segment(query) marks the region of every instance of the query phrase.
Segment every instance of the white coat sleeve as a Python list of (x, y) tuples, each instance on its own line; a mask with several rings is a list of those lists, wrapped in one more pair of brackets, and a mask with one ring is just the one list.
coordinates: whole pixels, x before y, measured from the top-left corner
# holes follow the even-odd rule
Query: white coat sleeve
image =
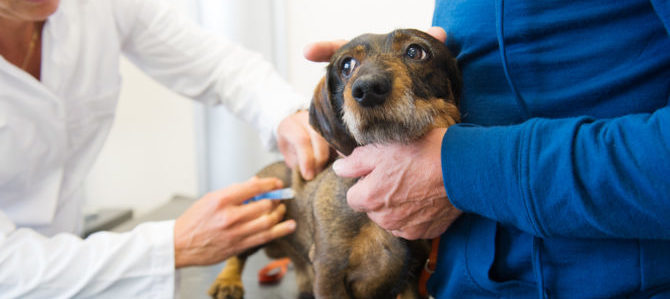
[(281, 120), (300, 109), (306, 108), (309, 103), (309, 98), (296, 93), (286, 81), (281, 78), (272, 65), (259, 54), (245, 49), (234, 43), (204, 31), (164, 1), (148, 0), (114, 0), (113, 4), (123, 52), (134, 64), (167, 87), (183, 95), (208, 104), (223, 104), (236, 116), (256, 127), (266, 148), (276, 149), (276, 130)]
[(18, 228), (0, 211), (0, 298), (77, 298), (81, 297), (110, 298), (172, 298), (174, 294), (174, 276), (173, 221), (146, 223), (127, 233), (118, 233), (102, 232), (94, 234), (83, 240), (71, 234), (61, 234), (48, 238), (26, 228)]

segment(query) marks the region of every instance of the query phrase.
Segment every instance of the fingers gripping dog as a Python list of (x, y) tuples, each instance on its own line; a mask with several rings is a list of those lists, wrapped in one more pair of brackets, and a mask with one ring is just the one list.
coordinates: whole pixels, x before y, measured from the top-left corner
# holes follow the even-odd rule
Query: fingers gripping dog
[[(445, 45), (423, 32), (404, 28), (384, 35), (361, 35), (340, 48), (332, 57), (325, 76), (316, 88), (310, 109), (310, 123), (340, 153), (348, 156), (356, 146), (374, 143), (412, 142), (434, 127), (447, 127), (460, 120), (456, 102), (460, 94), (460, 77), (455, 60)], [(372, 222), (366, 214), (353, 211), (346, 203), (346, 193), (356, 180), (338, 178), (329, 167), (310, 181), (304, 181), (299, 174), (280, 162), (266, 167), (257, 175), (279, 177), (296, 192), (295, 198), (284, 202), (287, 207), (286, 217), (295, 219), (298, 225), (295, 233), (265, 245), (266, 253), (274, 258), (289, 256), (295, 265), (297, 283), (301, 297), (334, 298), (419, 298), (417, 282), (430, 248), (425, 240), (410, 241), (395, 237)], [(256, 250), (251, 250), (229, 260), (209, 292), (215, 298), (239, 298), (243, 296), (240, 275), (246, 257)]]

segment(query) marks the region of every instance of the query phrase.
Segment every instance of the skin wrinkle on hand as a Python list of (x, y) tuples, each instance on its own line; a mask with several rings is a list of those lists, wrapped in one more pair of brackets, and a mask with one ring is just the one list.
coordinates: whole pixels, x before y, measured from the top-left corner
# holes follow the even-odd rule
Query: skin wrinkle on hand
[[(397, 236), (413, 238), (439, 235), (448, 225), (460, 215), (460, 211), (454, 213), (451, 208), (443, 211), (438, 207), (448, 205), (448, 200), (442, 183), (436, 181), (429, 184), (433, 187), (413, 189), (411, 185), (403, 187), (403, 183), (407, 184), (412, 181), (421, 181), (428, 182), (430, 178), (441, 178), (441, 169), (436, 171), (436, 164), (422, 165), (411, 165), (426, 158), (424, 153), (417, 151), (421, 148), (413, 148), (404, 157), (406, 159), (390, 159), (388, 160), (400, 162), (386, 170), (390, 172), (383, 174), (384, 186), (375, 190), (369, 190), (369, 192), (387, 192), (378, 195), (377, 200), (384, 201), (384, 206), (368, 213), (369, 217), (374, 221)], [(410, 167), (423, 170), (413, 176)], [(402, 202), (393, 202), (400, 198), (404, 198)], [(439, 152), (433, 152), (432, 156), (437, 156)], [(375, 174), (373, 169), (371, 173), (376, 178), (377, 174)], [(392, 151), (392, 156), (400, 153)], [(353, 191), (354, 196), (361, 196)], [(377, 166), (376, 162), (384, 161), (371, 161)], [(432, 161), (433, 157), (425, 160)], [(352, 161), (353, 165), (359, 161)], [(361, 197), (365, 199), (374, 197)], [(396, 145), (387, 145), (391, 147)]]
[[(403, 164), (394, 169), (389, 173), (385, 174), (386, 177), (397, 178), (391, 185), (391, 189), (387, 193), (368, 197), (369, 198), (378, 198), (383, 195), (383, 208), (397, 208), (399, 212), (395, 213), (391, 213), (385, 217), (380, 216), (381, 213), (374, 213), (381, 210), (381, 207), (371, 206), (375, 203), (373, 201), (368, 208), (374, 208), (368, 211), (371, 215), (371, 218), (377, 219), (381, 224), (389, 230), (399, 230), (402, 226), (409, 227), (416, 227), (430, 223), (430, 221), (418, 219), (414, 218), (417, 214), (432, 215), (438, 214), (434, 209), (436, 206), (436, 201), (447, 198), (438, 191), (430, 191), (440, 189), (422, 189), (420, 194), (410, 197), (409, 190), (405, 190), (404, 194), (400, 194), (401, 191), (399, 187), (403, 180), (408, 179), (409, 174), (408, 165)], [(416, 209), (412, 209), (413, 204), (419, 201), (426, 201), (431, 203), (428, 207), (423, 206)], [(425, 175), (415, 179), (420, 180), (425, 180), (432, 175), (432, 171), (419, 173)], [(407, 159), (398, 159), (394, 156), (392, 160), (401, 162), (404, 161), (413, 161), (413, 158)], [(405, 200), (397, 203), (393, 202), (393, 198), (404, 198)], [(404, 219), (410, 219), (410, 222), (403, 222)], [(393, 172), (397, 172), (397, 175), (393, 175)], [(430, 230), (431, 224), (426, 230)], [(403, 207), (409, 207), (405, 210)]]

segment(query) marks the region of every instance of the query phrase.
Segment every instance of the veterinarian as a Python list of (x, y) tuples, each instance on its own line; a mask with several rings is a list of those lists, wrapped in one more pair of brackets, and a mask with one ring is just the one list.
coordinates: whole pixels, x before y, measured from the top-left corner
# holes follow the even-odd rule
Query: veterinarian
[[(415, 144), (360, 147), (333, 166), (337, 174), (347, 177), (364, 177), (347, 193), (348, 203), (356, 210), (367, 212), (373, 220), (396, 235), (411, 239), (441, 237), (436, 271), (429, 282), (429, 290), (436, 298), (510, 297), (593, 298), (666, 298), (670, 297), (670, 66), (670, 5), (669, 1), (629, 0), (604, 3), (597, 1), (437, 1), (432, 23), (447, 30), (447, 45), (457, 56), (465, 84), (460, 105), (464, 123), (444, 129), (435, 129)], [(321, 43), (306, 49), (306, 57), (317, 61), (326, 58), (342, 42)]]
[(297, 111), (307, 105), (308, 100), (295, 93), (261, 57), (229, 42), (216, 39), (204, 33), (161, 1), (149, 0), (99, 0), (95, 1), (53, 0), (0, 0), (0, 298), (47, 298), (86, 297), (122, 298), (171, 298), (175, 291), (175, 268), (216, 263), (244, 249), (290, 233), (296, 228), (294, 221), (280, 222), (286, 207), (265, 201), (242, 205), (243, 201), (257, 194), (281, 187), (281, 182), (274, 179), (253, 179), (206, 195), (175, 221), (142, 224), (128, 234), (97, 233), (84, 240), (75, 236), (82, 224), (83, 182), (110, 131), (120, 88), (119, 60), (122, 53), (155, 79), (184, 95), (209, 104), (223, 104), (239, 117), (255, 125), (268, 147), (280, 149), (289, 163), (300, 168), (308, 180), (321, 168), (328, 157), (328, 145), (308, 126), (306, 113)]

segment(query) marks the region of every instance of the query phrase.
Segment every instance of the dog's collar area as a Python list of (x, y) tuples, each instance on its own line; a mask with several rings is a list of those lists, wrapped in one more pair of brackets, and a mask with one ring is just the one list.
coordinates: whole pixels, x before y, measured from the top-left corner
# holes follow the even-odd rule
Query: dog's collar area
[(437, 264), (437, 254), (438, 256), (440, 238), (438, 237), (433, 239), (431, 243), (431, 250), (428, 259), (427, 259), (421, 274), (419, 281), (419, 293), (422, 298), (428, 298), (427, 283), (430, 277), (435, 271)]

